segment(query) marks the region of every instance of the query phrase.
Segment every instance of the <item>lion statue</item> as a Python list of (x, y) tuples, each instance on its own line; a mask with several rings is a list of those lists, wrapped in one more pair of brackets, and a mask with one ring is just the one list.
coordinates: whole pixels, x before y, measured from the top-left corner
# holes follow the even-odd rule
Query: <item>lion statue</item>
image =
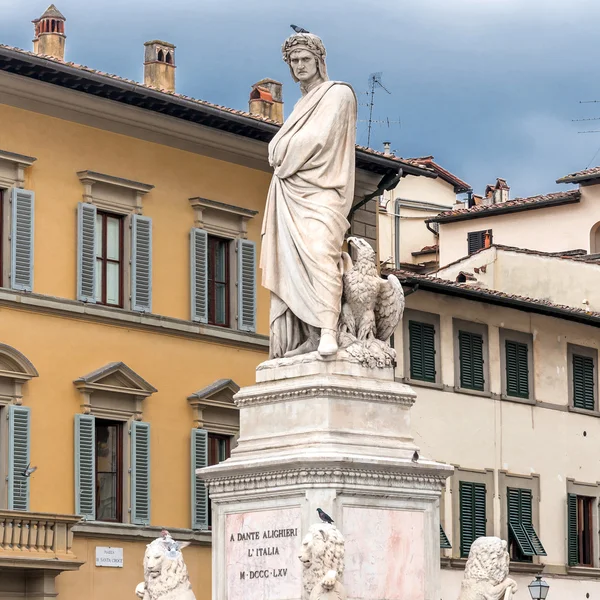
[(299, 557), (304, 567), (303, 578), (303, 600), (346, 600), (346, 593), (341, 581), (344, 569), (344, 556), (345, 552), (343, 536), (333, 524), (322, 523), (311, 526), (303, 541)]
[(497, 537), (480, 537), (475, 540), (471, 546), (460, 591), (459, 600), (510, 600), (517, 590), (517, 583), (508, 576), (510, 559), (507, 549), (507, 542)]
[(169, 535), (168, 531), (163, 530), (161, 536), (153, 541), (147, 546), (144, 558), (144, 581), (137, 585), (135, 591), (136, 595), (143, 600), (195, 600), (195, 596), (192, 590), (183, 556), (181, 550), (189, 544), (189, 542), (177, 542)]

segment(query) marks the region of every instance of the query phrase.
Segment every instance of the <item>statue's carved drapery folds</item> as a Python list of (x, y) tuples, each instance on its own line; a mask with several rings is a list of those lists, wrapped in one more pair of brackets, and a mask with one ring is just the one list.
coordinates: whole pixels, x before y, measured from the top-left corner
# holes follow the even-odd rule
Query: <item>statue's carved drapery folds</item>
[(332, 355), (337, 350), (336, 333), (341, 306), (342, 288), (342, 268), (341, 251), (345, 233), (349, 226), (347, 218), (354, 196), (356, 100), (353, 90), (347, 84), (328, 80), (324, 61), (325, 50), (319, 38), (311, 34), (296, 34), (284, 43), (284, 58), (290, 66), (294, 80), (300, 81), (303, 94), (293, 111), (269, 146), (269, 157), (274, 173), (268, 195), (262, 231), (261, 263), (263, 285), (271, 291), (271, 357), (280, 357), (289, 352), (303, 353), (315, 349), (320, 335), (319, 353)]

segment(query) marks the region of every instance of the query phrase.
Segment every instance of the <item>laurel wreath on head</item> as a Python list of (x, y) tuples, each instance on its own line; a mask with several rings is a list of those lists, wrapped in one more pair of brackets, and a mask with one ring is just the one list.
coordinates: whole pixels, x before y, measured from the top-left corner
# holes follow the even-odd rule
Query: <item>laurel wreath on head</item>
[(289, 64), (291, 53), (296, 50), (305, 49), (312, 53), (318, 58), (324, 61), (326, 54), (325, 48), (320, 38), (313, 34), (300, 33), (290, 36), (284, 43), (282, 47), (283, 60)]

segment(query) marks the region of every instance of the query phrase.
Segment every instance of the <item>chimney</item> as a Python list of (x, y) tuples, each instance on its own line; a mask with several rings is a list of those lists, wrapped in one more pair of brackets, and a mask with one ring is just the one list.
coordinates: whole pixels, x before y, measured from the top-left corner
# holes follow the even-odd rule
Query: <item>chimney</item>
[(384, 150), (384, 154), (388, 156), (391, 155), (391, 142), (387, 141), (384, 141), (383, 144)]
[(34, 28), (33, 50), (35, 54), (45, 55), (60, 60), (64, 60), (66, 35), (65, 34), (65, 18), (52, 3), (40, 18), (33, 20)]
[(156, 40), (145, 42), (144, 67), (144, 85), (152, 87), (169, 92), (175, 92), (175, 46), (167, 42)]
[(283, 123), (284, 118), (283, 111), (282, 84), (272, 79), (263, 79), (253, 85), (250, 93), (249, 104), (249, 113), (268, 118), (279, 123)]

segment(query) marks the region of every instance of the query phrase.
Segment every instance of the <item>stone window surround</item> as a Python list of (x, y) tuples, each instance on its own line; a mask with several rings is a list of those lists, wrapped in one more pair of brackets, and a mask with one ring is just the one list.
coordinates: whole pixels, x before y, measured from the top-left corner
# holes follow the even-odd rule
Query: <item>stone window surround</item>
[(483, 470), (462, 468), (457, 465), (453, 465), (455, 469), (451, 477), (450, 492), (452, 496), (452, 536), (450, 540), (452, 547), (452, 557), (456, 558), (460, 558), (460, 494), (459, 489), (461, 481), (477, 483), (482, 483), (486, 485), (486, 536), (494, 536), (494, 469), (488, 469)]
[[(479, 323), (453, 318), (453, 339), (454, 373), (454, 391), (467, 394), (483, 396), (491, 396), (490, 387), (489, 352), (488, 323)], [(467, 389), (460, 386), (460, 368), (459, 331), (466, 331), (482, 335), (483, 341), (483, 347), (482, 351), (483, 357), (483, 361), (484, 391)]]
[[(501, 384), (502, 393), (500, 397), (504, 400), (515, 400), (519, 402), (530, 404), (535, 404), (534, 374), (533, 355), (533, 334), (509, 329), (499, 328), (500, 350)], [(529, 395), (528, 399), (511, 396), (507, 395), (506, 356), (505, 343), (507, 340), (526, 344), (528, 348), (528, 369)]]
[[(403, 337), (404, 375), (402, 381), (421, 386), (438, 388), (442, 385), (441, 374), (441, 336), (440, 315), (438, 314), (412, 309), (406, 309), (403, 318), (403, 328), (402, 333)], [(429, 382), (410, 378), (410, 339), (408, 325), (410, 319), (424, 323), (431, 324), (434, 328), (435, 365), (436, 375), (436, 382)]]
[[(240, 239), (247, 239), (247, 224), (249, 220), (257, 215), (258, 211), (232, 205), (217, 201), (199, 197), (188, 198), (190, 205), (194, 211), (194, 227), (205, 231), (208, 235), (230, 240), (230, 245), (234, 246), (231, 242)], [(228, 319), (229, 325), (226, 329), (233, 329), (237, 320), (238, 308), (238, 295), (237, 291), (238, 271), (238, 257), (234, 247), (230, 247), (229, 256), (229, 312)]]
[[(600, 498), (600, 482), (593, 483), (581, 482), (576, 481), (572, 478), (567, 478), (566, 487), (566, 494), (574, 494), (578, 496), (582, 496), (594, 498), (596, 502), (592, 502), (592, 527), (593, 563), (593, 567), (579, 566), (567, 566), (567, 572), (574, 573), (585, 572), (599, 574), (600, 564), (600, 538), (598, 534), (600, 523), (600, 512), (599, 508)], [(567, 537), (565, 534), (565, 565), (568, 561)], [(565, 530), (567, 526), (566, 515), (566, 507), (565, 510)], [(567, 499), (565, 495), (565, 506)]]
[(32, 166), (37, 159), (32, 157), (3, 150), (0, 150), (0, 191), (4, 192), (0, 200), (2, 203), (2, 210), (0, 212), (4, 217), (4, 221), (3, 225), (0, 229), (2, 236), (0, 243), (2, 246), (2, 255), (7, 258), (4, 260), (2, 277), (0, 279), (6, 283), (9, 281), (10, 269), (10, 247), (9, 234), (11, 227), (11, 215), (10, 192), (12, 188), (16, 188), (23, 189), (25, 182), (25, 168)]
[(123, 229), (123, 256), (121, 257), (122, 279), (123, 291), (122, 289), (123, 305), (120, 309), (131, 309), (131, 235), (126, 235), (131, 227), (131, 214), (137, 214), (141, 215), (143, 206), (142, 199), (144, 195), (154, 189), (153, 185), (104, 174), (89, 170), (84, 170), (76, 173), (84, 187), (83, 201), (94, 205), (99, 210), (117, 215), (124, 218)]
[[(507, 488), (529, 489), (532, 494), (532, 519), (534, 529), (543, 545), (544, 543), (540, 529), (540, 517), (539, 513), (540, 501), (540, 478), (539, 474), (524, 475), (512, 473), (505, 470), (499, 470), (498, 475), (498, 480), (499, 490), (498, 494), (500, 505), (500, 515), (501, 539), (508, 540), (508, 518), (507, 495)], [(540, 564), (540, 556), (532, 556), (533, 564)]]
[[(598, 350), (594, 348), (567, 343), (567, 359), (568, 381), (568, 411), (577, 412), (584, 414), (591, 414), (600, 415), (598, 404)], [(594, 364), (594, 402), (595, 410), (591, 411), (573, 406), (573, 354), (592, 357)]]
[[(235, 442), (239, 433), (239, 410), (233, 400), (233, 396), (240, 388), (232, 379), (221, 379), (189, 396), (187, 400), (193, 411), (193, 427), (204, 429), (210, 433), (231, 436), (231, 450), (236, 446)], [(224, 410), (233, 412), (238, 416), (232, 420), (236, 423), (227, 423), (214, 418), (214, 414)]]

